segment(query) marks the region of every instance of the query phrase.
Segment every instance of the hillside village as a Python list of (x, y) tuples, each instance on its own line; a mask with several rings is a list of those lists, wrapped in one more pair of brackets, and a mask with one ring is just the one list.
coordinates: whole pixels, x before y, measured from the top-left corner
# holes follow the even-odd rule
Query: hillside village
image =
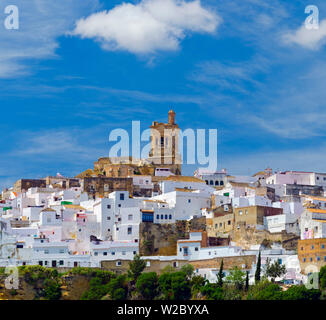
[[(168, 123), (153, 122), (151, 127), (160, 132), (167, 128), (171, 130), (174, 139), (167, 140), (152, 135), (152, 148), (148, 159), (141, 159), (137, 162), (124, 158), (119, 159), (101, 158), (94, 163), (94, 168), (86, 170), (76, 177), (50, 176), (40, 179), (21, 179), (10, 188), (2, 191), (0, 206), (1, 243), (0, 267), (34, 265), (57, 268), (92, 267), (123, 273), (128, 269), (128, 264), (138, 253), (146, 262), (146, 271), (154, 271), (158, 273), (169, 265), (177, 270), (190, 263), (197, 274), (215, 283), (222, 259), (226, 273), (236, 266), (244, 271), (248, 271), (250, 284), (254, 282), (257, 259), (260, 252), (262, 266), (266, 265), (267, 259), (278, 262), (286, 267), (285, 280), (294, 283), (306, 283), (308, 273), (318, 270), (326, 264), (326, 173), (290, 171), (276, 172), (269, 168), (250, 176), (236, 176), (224, 169), (219, 172), (211, 172), (201, 168), (197, 169), (192, 176), (183, 176), (175, 141), (179, 128), (175, 121), (175, 114), (171, 109)], [(172, 154), (170, 164), (162, 165), (155, 161), (160, 150), (166, 148), (167, 141), (172, 141)]]

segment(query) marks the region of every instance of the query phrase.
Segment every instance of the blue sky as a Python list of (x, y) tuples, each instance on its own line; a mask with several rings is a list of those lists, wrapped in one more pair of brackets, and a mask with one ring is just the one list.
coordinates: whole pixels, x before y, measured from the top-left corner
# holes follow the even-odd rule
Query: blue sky
[[(163, 0), (123, 1), (87, 0), (59, 0), (51, 2), (43, 0), (5, 0), (0, 6), (0, 82), (1, 130), (0, 187), (9, 186), (19, 178), (35, 178), (60, 173), (67, 176), (73, 176), (90, 167), (98, 157), (109, 155), (109, 132), (116, 128), (131, 130), (131, 120), (140, 120), (144, 130), (155, 120), (166, 121), (168, 110), (172, 107), (176, 112), (176, 119), (181, 128), (218, 128), (219, 168), (226, 168), (232, 174), (252, 174), (268, 166), (276, 170), (309, 170), (326, 172), (325, 156), (326, 112), (326, 65), (325, 56), (326, 30), (326, 2), (316, 0), (313, 4), (319, 8), (320, 29), (316, 30), (305, 30), (303, 25), (306, 18), (305, 7), (311, 3), (306, 1), (285, 1), (241, 0), (232, 1), (204, 0), (200, 1)], [(1, 20), (5, 20), (4, 7), (13, 3), (19, 7), (20, 30), (6, 30)], [(184, 173), (192, 174), (194, 167), (184, 168)]]

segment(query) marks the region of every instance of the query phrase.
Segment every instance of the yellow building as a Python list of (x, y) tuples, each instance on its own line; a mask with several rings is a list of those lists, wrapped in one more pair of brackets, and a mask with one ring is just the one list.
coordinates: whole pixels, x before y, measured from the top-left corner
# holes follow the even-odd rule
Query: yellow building
[(326, 238), (315, 238), (317, 239), (312, 239), (298, 240), (298, 256), (302, 272), (306, 274), (312, 272), (311, 268), (312, 266), (316, 267), (319, 271), (321, 267), (326, 265)]
[(267, 216), (278, 215), (283, 213), (283, 209), (281, 208), (276, 208), (263, 206), (259, 206), (255, 205), (257, 206), (250, 206), (244, 207), (234, 208), (234, 214), (235, 226), (237, 227), (240, 223), (244, 223), (247, 225), (255, 226), (256, 225), (263, 225), (264, 223), (264, 217)]
[(234, 215), (233, 213), (230, 213), (226, 214), (217, 214), (211, 219), (207, 219), (207, 228), (208, 236), (211, 237), (217, 237), (221, 235), (221, 234), (225, 234), (230, 232), (233, 230), (234, 222)]

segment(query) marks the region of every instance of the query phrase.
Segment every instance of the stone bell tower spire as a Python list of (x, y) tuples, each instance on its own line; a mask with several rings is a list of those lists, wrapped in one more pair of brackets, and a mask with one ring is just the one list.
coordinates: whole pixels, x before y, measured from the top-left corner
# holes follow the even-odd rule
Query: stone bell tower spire
[(175, 125), (175, 112), (171, 109), (168, 114), (169, 122), (170, 125)]

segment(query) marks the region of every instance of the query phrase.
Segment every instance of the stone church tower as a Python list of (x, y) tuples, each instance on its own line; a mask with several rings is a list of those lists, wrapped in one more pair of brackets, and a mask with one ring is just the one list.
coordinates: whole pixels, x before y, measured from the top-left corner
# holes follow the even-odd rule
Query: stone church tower
[(181, 174), (181, 157), (179, 151), (179, 126), (175, 122), (175, 112), (171, 109), (168, 114), (168, 123), (159, 123), (156, 121), (153, 122), (151, 127), (151, 150), (149, 155), (149, 159), (156, 167), (165, 168), (169, 168), (173, 173), (178, 175)]

